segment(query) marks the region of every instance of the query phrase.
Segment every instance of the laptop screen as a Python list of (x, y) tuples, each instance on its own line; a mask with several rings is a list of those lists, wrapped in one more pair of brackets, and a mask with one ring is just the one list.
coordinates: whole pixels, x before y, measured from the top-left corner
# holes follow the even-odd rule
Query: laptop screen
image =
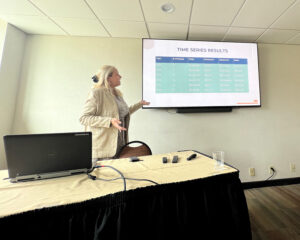
[(26, 179), (26, 176), (37, 175), (37, 178), (42, 178), (48, 174), (46, 178), (51, 177), (50, 173), (62, 173), (59, 175), (70, 175), (73, 170), (81, 171), (84, 172), (92, 167), (92, 155), (91, 157), (92, 140), (90, 132), (78, 132), (74, 133), (62, 133), (40, 134), (16, 135), (10, 135), (4, 136), (4, 141), (9, 177), (22, 179), (23, 175)]

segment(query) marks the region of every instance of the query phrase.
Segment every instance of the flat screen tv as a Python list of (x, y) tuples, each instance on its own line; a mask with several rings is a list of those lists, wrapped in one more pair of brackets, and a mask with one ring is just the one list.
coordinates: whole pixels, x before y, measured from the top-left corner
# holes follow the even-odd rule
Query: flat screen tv
[(251, 43), (218, 42), (196, 41), (174, 40), (143, 39), (143, 99), (149, 101), (150, 105), (143, 106), (146, 108), (179, 108), (224, 107), (260, 106), (260, 96), (258, 62), (257, 43)]

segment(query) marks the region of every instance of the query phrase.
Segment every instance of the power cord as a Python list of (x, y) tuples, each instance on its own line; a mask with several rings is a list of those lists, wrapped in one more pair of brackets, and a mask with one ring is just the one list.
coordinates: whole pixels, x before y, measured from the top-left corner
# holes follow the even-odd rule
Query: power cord
[(129, 178), (124, 178), (128, 180), (142, 181), (147, 181), (152, 183), (156, 185), (160, 185), (158, 183), (152, 180), (147, 179), (143, 179)]
[(273, 177), (275, 175), (276, 171), (273, 167), (269, 168), (272, 170), (272, 175), (268, 178), (264, 181), (267, 181)]
[[(160, 185), (158, 183), (152, 180), (146, 179), (129, 178), (124, 177), (124, 175), (117, 169), (111, 166), (105, 165), (102, 165), (94, 167), (87, 173), (89, 178), (93, 180), (111, 181), (122, 179), (123, 179), (124, 187), (124, 191), (126, 191), (126, 180), (143, 181), (147, 181), (152, 183), (156, 185)], [(97, 178), (96, 176), (89, 174), (96, 168), (100, 168), (102, 167), (108, 167), (114, 170), (120, 174), (121, 176), (121, 177), (110, 179)]]
[[(95, 176), (90, 174), (93, 170), (94, 172), (94, 169), (103, 167), (107, 167), (112, 169), (119, 173), (121, 175), (121, 179), (123, 179), (124, 189), (125, 192), (126, 190), (126, 180), (123, 174), (117, 169), (111, 166), (105, 165), (99, 165), (101, 166), (96, 166), (91, 169), (92, 170), (87, 173), (89, 178), (93, 180), (95, 180), (98, 178)], [(103, 179), (98, 179), (101, 180)], [(120, 179), (119, 177), (118, 179)], [(115, 178), (114, 180), (116, 180)], [(111, 181), (113, 181), (112, 179)]]

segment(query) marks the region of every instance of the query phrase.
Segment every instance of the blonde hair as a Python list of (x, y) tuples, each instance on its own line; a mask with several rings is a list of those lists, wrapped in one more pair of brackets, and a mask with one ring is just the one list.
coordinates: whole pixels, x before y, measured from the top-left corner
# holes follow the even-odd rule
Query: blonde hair
[(108, 78), (112, 76), (114, 71), (118, 70), (113, 66), (109, 65), (105, 65), (101, 67), (94, 76), (93, 78), (94, 82), (96, 78), (97, 82), (94, 84), (93, 88), (104, 88), (108, 89), (111, 93), (118, 96), (122, 96), (122, 93), (117, 89), (111, 87), (108, 81)]

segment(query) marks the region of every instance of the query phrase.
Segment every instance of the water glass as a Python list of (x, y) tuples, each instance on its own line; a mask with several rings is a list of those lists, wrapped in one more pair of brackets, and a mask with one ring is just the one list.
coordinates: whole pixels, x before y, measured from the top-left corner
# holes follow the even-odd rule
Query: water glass
[(216, 161), (215, 166), (216, 170), (220, 170), (224, 168), (224, 159), (225, 155), (224, 151), (214, 151), (212, 154), (213, 159)]

